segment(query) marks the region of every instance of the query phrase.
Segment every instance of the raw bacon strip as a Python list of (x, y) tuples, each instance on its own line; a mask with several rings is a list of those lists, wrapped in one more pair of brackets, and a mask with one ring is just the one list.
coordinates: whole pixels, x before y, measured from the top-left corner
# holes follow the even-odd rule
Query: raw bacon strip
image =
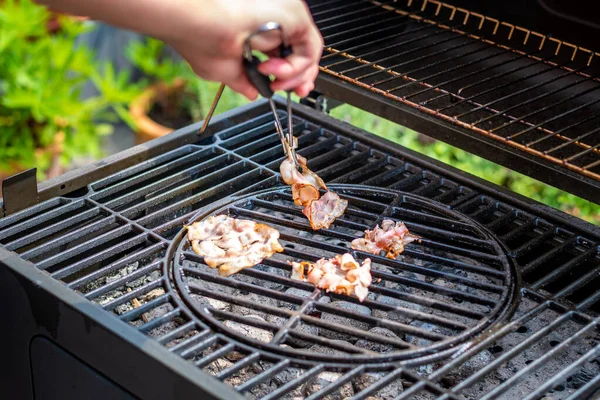
[(304, 281), (314, 284), (315, 286), (328, 292), (350, 296), (354, 294), (362, 303), (368, 294), (368, 288), (372, 282), (371, 272), (370, 274), (371, 263), (371, 259), (365, 259), (362, 265), (357, 262), (350, 253), (346, 253), (327, 260), (323, 258), (314, 263), (306, 262), (291, 262), (292, 268), (292, 279)]
[(366, 230), (363, 238), (354, 239), (351, 244), (352, 249), (366, 252), (377, 255), (382, 251), (385, 251), (388, 258), (394, 259), (403, 252), (406, 245), (418, 239), (418, 236), (410, 234), (404, 223), (397, 222), (387, 219), (382, 221), (381, 226), (377, 225), (373, 230)]
[(312, 230), (318, 230), (323, 228), (327, 229), (335, 219), (342, 215), (347, 207), (348, 201), (340, 198), (335, 192), (328, 192), (317, 200), (312, 200), (307, 204), (303, 210), (303, 214), (308, 217)]
[(307, 161), (304, 157), (297, 155), (298, 161), (303, 171), (301, 174), (295, 167), (293, 161), (289, 158), (285, 159), (280, 166), (280, 171), (282, 178), (286, 184), (291, 185), (293, 197), (295, 204), (300, 206), (304, 206), (312, 200), (316, 200), (320, 197), (319, 190), (321, 188), (327, 190), (327, 187), (320, 177), (308, 169), (306, 165)]
[[(296, 205), (304, 207), (303, 213), (308, 219), (313, 230), (326, 229), (330, 226), (333, 221), (344, 213), (348, 203), (347, 200), (342, 200), (336, 193), (329, 191), (323, 180), (306, 166), (307, 161), (304, 157), (297, 155), (298, 161), (302, 169), (302, 174), (296, 169), (292, 160), (288, 158), (281, 163), (280, 167), (280, 171), (282, 178), (286, 184), (291, 185), (293, 200)], [(319, 189), (327, 190), (326, 194), (320, 197)]]
[(266, 225), (247, 220), (239, 220), (222, 215), (208, 217), (205, 221), (196, 222), (187, 227), (187, 239), (191, 242), (192, 248), (198, 255), (203, 256), (206, 264), (212, 268), (219, 268), (219, 275), (226, 277), (236, 273), (245, 268), (251, 267), (259, 263), (264, 259), (270, 257), (277, 252), (282, 252), (283, 248), (279, 242), (279, 231)]

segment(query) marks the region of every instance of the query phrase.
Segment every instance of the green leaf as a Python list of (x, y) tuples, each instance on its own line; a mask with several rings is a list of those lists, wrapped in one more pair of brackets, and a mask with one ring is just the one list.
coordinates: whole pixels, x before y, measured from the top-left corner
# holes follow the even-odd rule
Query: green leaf
[(107, 136), (113, 133), (114, 129), (113, 125), (107, 124), (97, 124), (95, 128), (95, 133), (102, 136)]

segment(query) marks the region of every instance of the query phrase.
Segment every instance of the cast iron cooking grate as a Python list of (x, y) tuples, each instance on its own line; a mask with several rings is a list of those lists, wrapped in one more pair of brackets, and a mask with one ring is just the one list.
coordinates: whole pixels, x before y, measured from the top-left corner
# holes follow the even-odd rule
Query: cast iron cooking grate
[[(458, 224), (456, 237), (431, 236), (440, 223), (439, 213), (462, 221), (475, 220), (499, 239), (525, 282), (514, 282), (521, 295), (513, 318), (490, 325), (456, 348), (452, 358), (440, 360), (417, 358), (394, 361), (385, 359), (385, 346), (373, 347), (381, 362), (341, 364), (315, 362), (315, 353), (292, 357), (258, 349), (256, 343), (270, 331), (264, 308), (247, 311), (247, 299), (257, 303), (255, 295), (281, 293), (278, 299), (289, 305), (277, 314), (284, 317), (316, 293), (300, 283), (292, 283), (283, 275), (268, 275), (273, 286), (260, 285), (270, 267), (284, 272), (276, 259), (231, 278), (224, 287), (239, 289), (239, 302), (225, 290), (206, 296), (207, 282), (221, 284), (206, 278), (189, 286), (199, 295), (195, 308), (208, 305), (230, 319), (234, 305), (236, 319), (227, 324), (228, 334), (216, 324), (189, 309), (171, 286), (169, 250), (185, 222), (221, 201), (233, 202), (241, 213), (259, 212), (249, 204), (266, 206), (256, 198), (244, 206), (239, 199), (279, 184), (277, 170), (283, 156), (268, 105), (264, 102), (244, 110), (244, 123), (229, 124), (206, 143), (184, 146), (149, 159), (100, 180), (68, 197), (56, 197), (0, 220), (0, 244), (128, 324), (158, 341), (169, 350), (250, 397), (272, 399), (297, 397), (312, 398), (450, 398), (538, 398), (549, 392), (554, 399), (585, 398), (600, 388), (598, 313), (600, 301), (600, 258), (595, 233), (578, 228), (513, 198), (503, 195), (410, 152), (378, 140), (329, 117), (298, 108), (294, 122), (302, 154), (310, 160), (308, 165), (329, 183), (368, 185), (382, 190), (366, 191), (355, 199), (343, 227), (360, 230), (380, 211), (386, 197), (401, 191), (407, 199), (419, 196), (432, 200), (433, 214), (407, 204), (391, 217), (409, 220), (430, 242), (409, 248), (403, 255), (398, 275), (386, 274), (373, 290), (373, 295), (403, 293), (404, 324), (418, 329), (434, 339), (442, 339), (436, 322), (463, 312), (461, 324), (475, 327), (482, 314), (492, 318), (480, 304), (468, 304), (488, 291), (487, 300), (499, 303), (503, 291), (508, 294), (507, 277), (492, 276), (488, 283), (457, 272), (471, 258), (504, 272), (502, 264), (494, 264), (497, 252), (488, 247), (477, 250), (469, 242), (454, 247), (469, 251), (451, 267), (457, 271), (436, 270), (426, 247), (441, 243), (435, 250), (444, 252), (453, 241), (468, 234), (470, 227)], [(430, 300), (445, 304), (449, 311), (442, 315), (422, 310), (411, 309), (429, 288), (436, 293)], [(284, 203), (267, 202), (274, 214), (261, 213), (295, 227), (297, 216), (284, 207), (286, 191), (280, 192)], [(285, 253), (301, 257), (312, 242), (309, 236), (301, 236), (299, 228)], [(342, 248), (337, 226), (319, 246), (326, 251)], [(204, 271), (195, 261), (183, 265), (186, 280)], [(354, 342), (351, 348), (322, 348), (319, 352), (335, 358), (357, 347)], [(322, 319), (330, 304), (317, 302), (313, 306), (322, 311), (308, 316)], [(386, 288), (385, 280), (402, 283), (403, 287)], [(424, 339), (419, 346), (424, 351), (430, 346)], [(247, 336), (255, 337), (253, 342), (240, 340)], [(249, 312), (264, 314), (248, 319)], [(336, 299), (355, 305), (351, 299)], [(357, 320), (376, 322), (364, 316)], [(398, 355), (409, 351), (397, 348)], [(293, 286), (295, 293), (284, 293)], [(416, 260), (430, 257), (421, 264)]]
[[(517, 302), (514, 271), (500, 246), (493, 237), (473, 221), (433, 202), (398, 192), (352, 185), (330, 186), (349, 202), (348, 210), (329, 229), (314, 232), (286, 189), (277, 189), (245, 197), (216, 210), (212, 208), (193, 220), (199, 220), (222, 214), (266, 224), (279, 230), (285, 251), (266, 260), (259, 267), (244, 270), (230, 278), (221, 277), (194, 253), (183, 229), (172, 244), (173, 273), (177, 288), (185, 301), (201, 319), (226, 335), (255, 347), (290, 357), (336, 364), (368, 363), (379, 364), (398, 360), (420, 358), (423, 363), (466, 341), (509, 317)], [(365, 301), (360, 303), (356, 298), (327, 293), (309, 284), (291, 279), (290, 260), (314, 261), (350, 251), (360, 261), (368, 256), (349, 248), (349, 242), (380, 222), (385, 218), (402, 218), (409, 230), (423, 239), (411, 245), (398, 260), (372, 255), (372, 275), (375, 280)]]
[(313, 17), (325, 40), (325, 48), (321, 61), (322, 72), (451, 123), (474, 133), (494, 139), (536, 157), (600, 181), (600, 129), (597, 124), (600, 113), (600, 83), (598, 79), (598, 53), (491, 18), (438, 1), (426, 0), (379, 1), (369, 0), (339, 1), (309, 1)]

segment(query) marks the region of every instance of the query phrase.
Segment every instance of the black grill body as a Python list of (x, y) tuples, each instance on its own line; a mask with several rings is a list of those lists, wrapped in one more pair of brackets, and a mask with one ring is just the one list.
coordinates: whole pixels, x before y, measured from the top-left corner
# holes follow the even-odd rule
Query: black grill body
[[(599, 228), (511, 193), (301, 105), (294, 106), (294, 123), (302, 154), (311, 160), (308, 166), (350, 200), (349, 210), (330, 231), (314, 236), (290, 201), (276, 171), (283, 157), (267, 102), (260, 101), (220, 116), (211, 126), (215, 136), (196, 143), (197, 124), (41, 185), (38, 204), (0, 219), (0, 295), (3, 301), (0, 357), (4, 360), (0, 379), (16, 398), (255, 398), (415, 398), (419, 399), (508, 398), (591, 398), (600, 386), (598, 329), (600, 253)], [(377, 267), (367, 314), (351, 299), (321, 293), (289, 279), (289, 265), (277, 258), (223, 281), (186, 249), (181, 227), (195, 218), (224, 210), (279, 226), (290, 257), (309, 259), (347, 249), (347, 239), (386, 214), (395, 216), (425, 239), (395, 262), (374, 257)], [(376, 311), (392, 322), (378, 327), (396, 329), (397, 337), (369, 331), (378, 323)], [(361, 328), (378, 347), (365, 347), (350, 337)], [(254, 328), (286, 340), (266, 346)], [(322, 347), (306, 347), (311, 334)], [(277, 100), (284, 121), (284, 101)], [(262, 317), (247, 319), (248, 310)], [(329, 313), (335, 323), (322, 322)], [(289, 303), (289, 309), (271, 305)]]

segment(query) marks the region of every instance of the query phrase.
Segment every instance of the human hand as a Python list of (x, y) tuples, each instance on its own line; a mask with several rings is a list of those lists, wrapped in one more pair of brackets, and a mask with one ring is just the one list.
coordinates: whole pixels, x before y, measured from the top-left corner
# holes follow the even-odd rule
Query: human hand
[(276, 22), (280, 24), (287, 43), (292, 49), (292, 54), (284, 59), (278, 57), (277, 51), (281, 42), (281, 33), (277, 31), (269, 32), (256, 36), (251, 43), (252, 49), (260, 51), (272, 57), (259, 66), (259, 71), (266, 75), (273, 75), (275, 79), (270, 86), (273, 91), (284, 90), (293, 90), (299, 97), (306, 97), (314, 87), (314, 82), (318, 73), (318, 63), (322, 52), (323, 40), (315, 25), (304, 1), (300, 0), (229, 0), (211, 2), (211, 7), (198, 9), (203, 15), (195, 18), (193, 14), (188, 17), (187, 28), (179, 30), (180, 36), (164, 39), (186, 59), (197, 74), (204, 79), (225, 83), (233, 90), (252, 100), (256, 99), (258, 92), (248, 79), (242, 63), (243, 45), (247, 37), (262, 25), (268, 22)]
[(260, 73), (276, 76), (271, 85), (272, 91), (293, 90), (301, 97), (305, 97), (314, 87), (314, 82), (318, 73), (318, 63), (322, 52), (323, 40), (303, 0), (105, 0), (35, 0), (41, 3), (58, 10), (79, 15), (84, 15), (121, 27), (153, 36), (169, 44), (186, 59), (197, 74), (204, 79), (222, 82), (253, 101), (259, 94), (247, 78), (243, 65), (243, 45), (246, 38), (268, 21), (280, 24), (287, 43), (292, 49), (293, 54), (284, 59), (278, 58), (274, 51), (281, 44), (281, 37), (278, 31), (258, 36), (252, 42), (252, 48), (273, 57), (259, 66)]

